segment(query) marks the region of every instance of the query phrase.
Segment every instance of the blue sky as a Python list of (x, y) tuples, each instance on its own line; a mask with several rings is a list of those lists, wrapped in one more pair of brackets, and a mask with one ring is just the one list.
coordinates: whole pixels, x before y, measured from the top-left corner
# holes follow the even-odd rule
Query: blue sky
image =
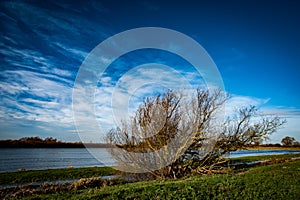
[[(231, 106), (257, 105), (265, 113), (277, 114), (286, 118), (288, 122), (285, 126), (272, 136), (270, 142), (280, 142), (281, 138), (287, 135), (292, 136), (300, 141), (300, 36), (300, 15), (298, 11), (300, 7), (298, 1), (152, 1), (113, 1), (54, 1), (50, 2), (30, 1), (0, 1), (0, 27), (1, 31), (0, 50), (1, 57), (0, 68), (0, 139), (15, 139), (28, 136), (53, 137), (66, 141), (80, 141), (73, 122), (72, 101), (72, 90), (77, 73), (86, 56), (101, 42), (117, 33), (139, 27), (162, 27), (176, 30), (185, 34), (194, 39), (204, 47), (216, 64), (224, 81), (225, 90), (232, 95)], [(110, 96), (114, 85), (133, 66), (149, 62), (165, 63), (171, 65), (195, 83), (201, 83), (201, 77), (197, 76), (186, 62), (169, 53), (155, 50), (142, 50), (124, 55), (109, 67), (100, 81), (103, 87), (96, 92), (102, 114), (99, 118), (104, 122), (110, 123), (112, 119), (103, 114), (109, 111)], [(142, 80), (132, 78), (137, 83)], [(147, 89), (140, 94), (146, 94)]]

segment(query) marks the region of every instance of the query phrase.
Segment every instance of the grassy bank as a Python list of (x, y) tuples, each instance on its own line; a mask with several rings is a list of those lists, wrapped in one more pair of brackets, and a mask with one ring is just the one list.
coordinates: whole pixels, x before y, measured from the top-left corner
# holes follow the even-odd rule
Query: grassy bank
[(300, 150), (300, 147), (287, 147), (283, 146), (279, 147), (271, 147), (261, 146), (258, 146), (254, 147), (248, 147), (247, 150)]
[(6, 184), (27, 183), (41, 181), (62, 180), (66, 180), (83, 178), (92, 177), (106, 176), (115, 174), (115, 170), (113, 168), (109, 167), (88, 167), (86, 168), (70, 168), (60, 169), (38, 170), (26, 171), (14, 172), (10, 172), (0, 173), (0, 184)]
[[(0, 173), (0, 184), (17, 184), (34, 182), (41, 181), (63, 180), (78, 179), (82, 178), (95, 177), (113, 175), (117, 173), (113, 168), (109, 167), (89, 167), (85, 168), (70, 168), (60, 169), (38, 170), (26, 171), (14, 172), (10, 172)], [(273, 155), (257, 156), (253, 156), (237, 158), (232, 158), (230, 162), (249, 162), (261, 160), (272, 160), (276, 159), (287, 158), (300, 157), (300, 153), (296, 154)]]
[(85, 189), (77, 191), (72, 191), (43, 195), (35, 195), (23, 198), (26, 199), (126, 199), (210, 199), (297, 199), (300, 195), (300, 161), (294, 161), (296, 162), (282, 163), (252, 168), (243, 173), (235, 174), (218, 175), (200, 176), (196, 176), (180, 180), (141, 182), (127, 184), (100, 188)]
[[(237, 170), (231, 171), (224, 175), (218, 175), (194, 176), (178, 180), (126, 183), (120, 180), (114, 181), (102, 180), (98, 178), (88, 179), (83, 179), (70, 185), (45, 186), (46, 190), (51, 189), (49, 192), (40, 193), (36, 192), (32, 193), (30, 187), (24, 188), (16, 188), (13, 193), (19, 194), (14, 197), (23, 197), (23, 199), (297, 199), (300, 195), (300, 160), (291, 162), (284, 162), (270, 165), (254, 167), (242, 170)], [(1, 173), (0, 179), (2, 183), (8, 183), (38, 181), (45, 180), (74, 179), (86, 177), (93, 177), (109, 175), (117, 173), (111, 168), (105, 167), (101, 168), (95, 167), (90, 168), (44, 170), (7, 173)], [(287, 154), (285, 155), (276, 155), (258, 156), (238, 158), (232, 159), (231, 162), (249, 162), (259, 160), (267, 160), (286, 159), (296, 157), (300, 157), (300, 154)], [(3, 192), (2, 197), (10, 191)]]

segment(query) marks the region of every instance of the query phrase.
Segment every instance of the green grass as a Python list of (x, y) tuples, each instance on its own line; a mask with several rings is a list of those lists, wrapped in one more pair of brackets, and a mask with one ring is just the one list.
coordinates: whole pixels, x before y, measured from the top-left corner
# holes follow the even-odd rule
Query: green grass
[(115, 174), (116, 172), (113, 168), (109, 167), (88, 167), (86, 168), (70, 168), (60, 169), (38, 170), (27, 171), (15, 172), (10, 172), (0, 173), (0, 184), (6, 184), (27, 183), (39, 181), (63, 180), (75, 179), (91, 177), (104, 176)]
[(108, 187), (97, 189), (88, 189), (51, 194), (43, 195), (35, 195), (26, 197), (23, 199), (244, 199), (298, 199), (300, 195), (300, 161), (293, 162), (283, 163), (252, 168), (243, 173), (236, 174), (196, 176), (183, 180), (171, 181), (162, 181), (140, 182)]
[[(38, 170), (27, 171), (15, 172), (10, 172), (0, 173), (0, 184), (6, 184), (27, 183), (39, 181), (65, 180), (85, 178), (89, 177), (106, 176), (115, 174), (117, 172), (113, 168), (109, 167), (89, 167), (85, 168), (70, 168), (60, 169)], [(296, 154), (273, 155), (259, 156), (253, 156), (238, 158), (234, 158), (230, 160), (233, 162), (248, 162), (260, 160), (285, 158), (300, 157), (300, 153)]]

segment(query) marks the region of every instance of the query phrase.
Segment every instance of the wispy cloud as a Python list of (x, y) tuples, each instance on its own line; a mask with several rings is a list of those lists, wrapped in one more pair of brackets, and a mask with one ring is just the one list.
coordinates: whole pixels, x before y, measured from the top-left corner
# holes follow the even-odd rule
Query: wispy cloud
[[(43, 133), (58, 135), (62, 132), (66, 132), (74, 130), (72, 107), (72, 90), (77, 71), (88, 52), (102, 40), (110, 35), (112, 31), (105, 24), (106, 22), (104, 17), (100, 17), (103, 13), (108, 12), (102, 5), (95, 2), (91, 8), (82, 9), (74, 10), (74, 6), (62, 3), (50, 2), (48, 7), (44, 7), (42, 4), (19, 1), (17, 2), (6, 1), (1, 3), (1, 21), (8, 23), (3, 24), (3, 31), (1, 35), (3, 39), (0, 43), (0, 54), (4, 62), (1, 63), (0, 86), (1, 101), (0, 104), (0, 115), (1, 137), (8, 137), (22, 133), (27, 136), (36, 133), (43, 135)], [(92, 8), (96, 13), (95, 17), (102, 20), (91, 20), (86, 14), (90, 12)], [(29, 132), (30, 126), (32, 133)], [(54, 7), (57, 9), (49, 9)]]
[(230, 116), (231, 115), (241, 108), (251, 106), (261, 107), (265, 105), (270, 99), (271, 98), (263, 99), (254, 97), (246, 96), (239, 95), (229, 94), (230, 98), (229, 99), (226, 103), (226, 115)]
[[(0, 65), (0, 133), (2, 138), (25, 136), (30, 136), (33, 132), (42, 135), (48, 136), (52, 134), (70, 139), (70, 135), (78, 140), (73, 122), (72, 99), (74, 82), (81, 64), (93, 48), (105, 39), (114, 34), (111, 17), (116, 14), (99, 1), (92, 1), (88, 4), (79, 2), (73, 3), (55, 1), (42, 4), (23, 1), (2, 1), (0, 14), (1, 28), (0, 54), (2, 61)], [(132, 114), (144, 97), (154, 95), (166, 89), (178, 87), (182, 88), (181, 79), (185, 80), (193, 87), (214, 87), (211, 83), (205, 82), (204, 77), (214, 80), (214, 76), (207, 77), (209, 69), (202, 69), (201, 74), (186, 61), (180, 57), (166, 52), (150, 49), (127, 53), (130, 55), (124, 55), (110, 65), (92, 88), (81, 88), (79, 95), (83, 96), (74, 106), (83, 111), (80, 116), (85, 129), (90, 136), (100, 129), (101, 135), (115, 125), (121, 115), (117, 117), (113, 110), (123, 113)], [(299, 108), (269, 107), (270, 98), (263, 99), (233, 94), (227, 105), (227, 113), (242, 106), (253, 105), (260, 107), (263, 113), (282, 115), (288, 119), (287, 130), (296, 134), (297, 124), (299, 117)], [(238, 48), (232, 48), (220, 53), (220, 63), (235, 63), (244, 59), (246, 55)], [(141, 1), (139, 7), (149, 13), (158, 12), (161, 8), (157, 4)], [(170, 66), (172, 70), (164, 68), (138, 68), (132, 71), (130, 69), (151, 62)], [(137, 42), (133, 40), (123, 40), (123, 46), (113, 43), (109, 44), (119, 51), (126, 49), (126, 45)], [(102, 64), (109, 64), (112, 60), (109, 55), (98, 54)], [(86, 102), (84, 98), (86, 94), (85, 90), (92, 90), (93, 102)], [(168, 44), (167, 50), (184, 51), (181, 47), (175, 44)], [(96, 124), (90, 125), (91, 118), (95, 118)], [(97, 132), (94, 139), (99, 141), (100, 137)], [(198, 57), (194, 52), (190, 52), (189, 56)], [(91, 83), (88, 75), (84, 81)], [(96, 69), (100, 63), (92, 63)]]

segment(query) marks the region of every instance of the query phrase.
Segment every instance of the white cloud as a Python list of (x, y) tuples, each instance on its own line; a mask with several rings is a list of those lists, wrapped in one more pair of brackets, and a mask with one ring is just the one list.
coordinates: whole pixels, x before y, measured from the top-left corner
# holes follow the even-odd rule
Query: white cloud
[(84, 59), (88, 54), (89, 53), (78, 49), (69, 47), (61, 43), (55, 42), (53, 44), (58, 47), (64, 50), (64, 51), (69, 53), (72, 54), (73, 57), (81, 57), (79, 58)]
[(1, 93), (3, 97), (3, 101), (1, 103), (1, 110), (6, 114), (2, 118), (11, 120), (15, 119), (30, 120), (48, 123), (56, 123), (61, 125), (59, 126), (68, 126), (72, 123), (71, 104), (71, 88), (70, 88), (62, 83), (41, 77), (41, 74), (34, 72), (18, 70), (20, 71), (4, 71), (5, 76), (8, 80), (8, 82), (0, 82)]
[[(29, 127), (34, 131), (38, 132), (44, 130), (46, 132), (55, 134), (60, 131), (65, 131), (73, 127), (72, 98), (72, 88), (75, 68), (80, 66), (74, 66), (73, 60), (81, 61), (89, 54), (81, 47), (90, 48), (87, 44), (91, 36), (99, 42), (108, 35), (109, 30), (97, 22), (90, 20), (73, 12), (69, 13), (65, 9), (49, 10), (45, 7), (40, 7), (36, 5), (24, 2), (3, 2), (3, 8), (7, 14), (2, 14), (6, 19), (10, 19), (9, 23), (5, 23), (5, 27), (8, 32), (4, 33), (4, 41), (13, 45), (5, 45), (1, 42), (0, 54), (2, 55), (5, 62), (1, 71), (0, 90), (1, 99), (0, 106), (0, 120), (1, 134), (9, 134), (9, 129), (11, 133), (22, 132), (22, 128)], [(59, 54), (73, 58), (66, 61), (60, 59)], [(15, 24), (22, 23), (22, 27)], [(82, 24), (84, 24), (87, 28), (82, 28)], [(24, 32), (25, 29), (31, 30), (28, 32)], [(109, 80), (105, 80), (107, 84), (109, 84)], [(78, 38), (75, 42), (73, 38)], [(31, 45), (32, 40), (36, 40)], [(14, 47), (18, 44), (18, 48)], [(26, 134), (30, 134), (29, 130)]]
[(225, 107), (226, 111), (226, 115), (228, 116), (232, 115), (236, 111), (241, 108), (251, 106), (260, 107), (267, 103), (270, 99), (263, 99), (254, 97), (237, 95), (231, 95), (231, 96), (227, 102), (226, 103)]

